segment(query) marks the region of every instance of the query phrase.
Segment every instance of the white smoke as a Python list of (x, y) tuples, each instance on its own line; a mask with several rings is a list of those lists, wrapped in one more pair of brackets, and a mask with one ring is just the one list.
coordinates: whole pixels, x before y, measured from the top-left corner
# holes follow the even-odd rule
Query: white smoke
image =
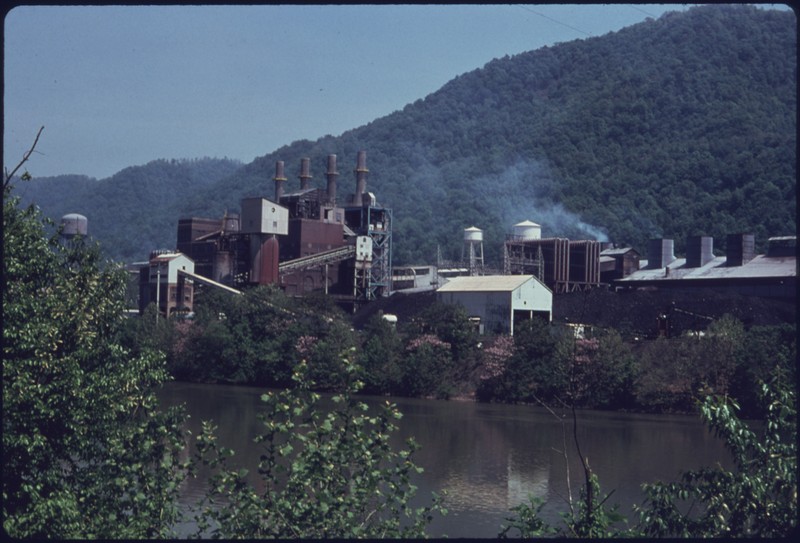
[(551, 193), (555, 183), (547, 167), (535, 161), (518, 161), (498, 174), (484, 176), (477, 179), (477, 185), (481, 191), (483, 197), (490, 198), (500, 207), (497, 216), (501, 218), (505, 232), (510, 233), (513, 225), (526, 220), (539, 224), (542, 230), (542, 237), (566, 237), (572, 239), (592, 239), (603, 242), (610, 241), (607, 233), (601, 228), (583, 221), (580, 216), (564, 208), (563, 204), (551, 201)]

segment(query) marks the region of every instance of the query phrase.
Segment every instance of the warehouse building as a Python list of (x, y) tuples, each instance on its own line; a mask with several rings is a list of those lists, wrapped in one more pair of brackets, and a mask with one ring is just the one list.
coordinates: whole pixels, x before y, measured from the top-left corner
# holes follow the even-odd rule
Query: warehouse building
[(727, 236), (727, 254), (723, 256), (713, 256), (713, 238), (706, 236), (692, 236), (687, 240), (686, 258), (676, 258), (673, 251), (674, 243), (673, 239), (653, 239), (648, 246), (648, 260), (640, 261), (641, 269), (613, 283), (618, 288), (712, 288), (716, 291), (771, 298), (795, 300), (797, 279), (796, 236), (773, 237), (769, 239), (767, 254), (756, 255), (753, 234), (732, 234)]
[(444, 303), (461, 305), (466, 309), (468, 316), (481, 333), (501, 333), (513, 335), (515, 326), (521, 322), (535, 318), (542, 318), (552, 321), (553, 293), (547, 286), (533, 275), (487, 275), (478, 276), (454, 277), (437, 290), (437, 300)]

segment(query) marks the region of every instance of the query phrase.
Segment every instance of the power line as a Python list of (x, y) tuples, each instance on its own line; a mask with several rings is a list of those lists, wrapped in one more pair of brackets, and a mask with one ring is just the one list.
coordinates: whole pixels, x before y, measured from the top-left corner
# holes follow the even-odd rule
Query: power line
[(634, 9), (635, 9), (640, 12), (653, 18), (657, 18), (657, 16), (646, 11), (634, 5), (629, 5)]
[(521, 8), (540, 16), (553, 22), (580, 33), (591, 37), (592, 34), (560, 21), (536, 11), (524, 5), (517, 5)]

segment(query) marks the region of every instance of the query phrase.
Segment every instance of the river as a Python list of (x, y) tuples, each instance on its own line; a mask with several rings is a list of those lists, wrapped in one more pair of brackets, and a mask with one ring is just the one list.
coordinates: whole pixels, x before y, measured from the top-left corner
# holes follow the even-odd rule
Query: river
[[(570, 487), (573, 499), (577, 500), (583, 477), (577, 453), (572, 440), (571, 418), (560, 419), (542, 407), (485, 404), (466, 401), (443, 401), (391, 398), (403, 414), (396, 437), (396, 446), (401, 447), (407, 437), (413, 437), (421, 446), (414, 459), (425, 471), (415, 482), (418, 486), (417, 506), (429, 503), (431, 492), (445, 493), (444, 503), (449, 512), (445, 517), (434, 519), (429, 528), (430, 536), (493, 538), (497, 535), (513, 507), (524, 501), (529, 494), (546, 499), (544, 515), (551, 523), (557, 521), (559, 511), (566, 510)], [(708, 431), (697, 416), (627, 414), (579, 410), (577, 432), (581, 450), (598, 476), (603, 492), (615, 491), (607, 503), (618, 503), (625, 514), (642, 499), (641, 482), (677, 481), (682, 471), (720, 464), (730, 469), (732, 461), (722, 442)], [(190, 418), (187, 426), (196, 436), (202, 420), (212, 420), (218, 425), (219, 443), (236, 451), (237, 464), (255, 471), (260, 453), (251, 440), (261, 426), (257, 418), (264, 389), (238, 386), (169, 383), (158, 394), (165, 405), (185, 404)], [(186, 482), (182, 499), (185, 504), (193, 504), (205, 492), (205, 481), (200, 477)], [(383, 403), (386, 397), (358, 397), (368, 404)]]

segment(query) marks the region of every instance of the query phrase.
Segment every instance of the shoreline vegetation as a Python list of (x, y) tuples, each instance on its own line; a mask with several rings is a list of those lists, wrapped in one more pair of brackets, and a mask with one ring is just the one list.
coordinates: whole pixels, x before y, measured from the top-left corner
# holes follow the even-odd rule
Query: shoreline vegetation
[(211, 291), (197, 293), (194, 320), (156, 318), (154, 305), (148, 308), (141, 317), (126, 320), (121, 342), (132, 351), (155, 348), (166, 354), (168, 372), (178, 381), (233, 384), (280, 388), (290, 386), (293, 367), (304, 359), (315, 391), (339, 392), (345, 381), (345, 370), (338, 361), (344, 353), (359, 367), (358, 379), (363, 383), (362, 394), (539, 405), (569, 404), (575, 407), (641, 413), (697, 414), (699, 401), (711, 393), (738, 398), (745, 418), (764, 418), (757, 401), (758, 384), (779, 372), (795, 377), (796, 339), (794, 323), (746, 326), (728, 313), (710, 323), (701, 334), (686, 332), (677, 337), (632, 341), (613, 328), (594, 327), (585, 337), (575, 337), (568, 328), (538, 320), (526, 321), (513, 335), (477, 335), (462, 308), (432, 301), (394, 326), (374, 312), (357, 330), (350, 316), (322, 294), (293, 299), (274, 287), (254, 287), (242, 298)]

